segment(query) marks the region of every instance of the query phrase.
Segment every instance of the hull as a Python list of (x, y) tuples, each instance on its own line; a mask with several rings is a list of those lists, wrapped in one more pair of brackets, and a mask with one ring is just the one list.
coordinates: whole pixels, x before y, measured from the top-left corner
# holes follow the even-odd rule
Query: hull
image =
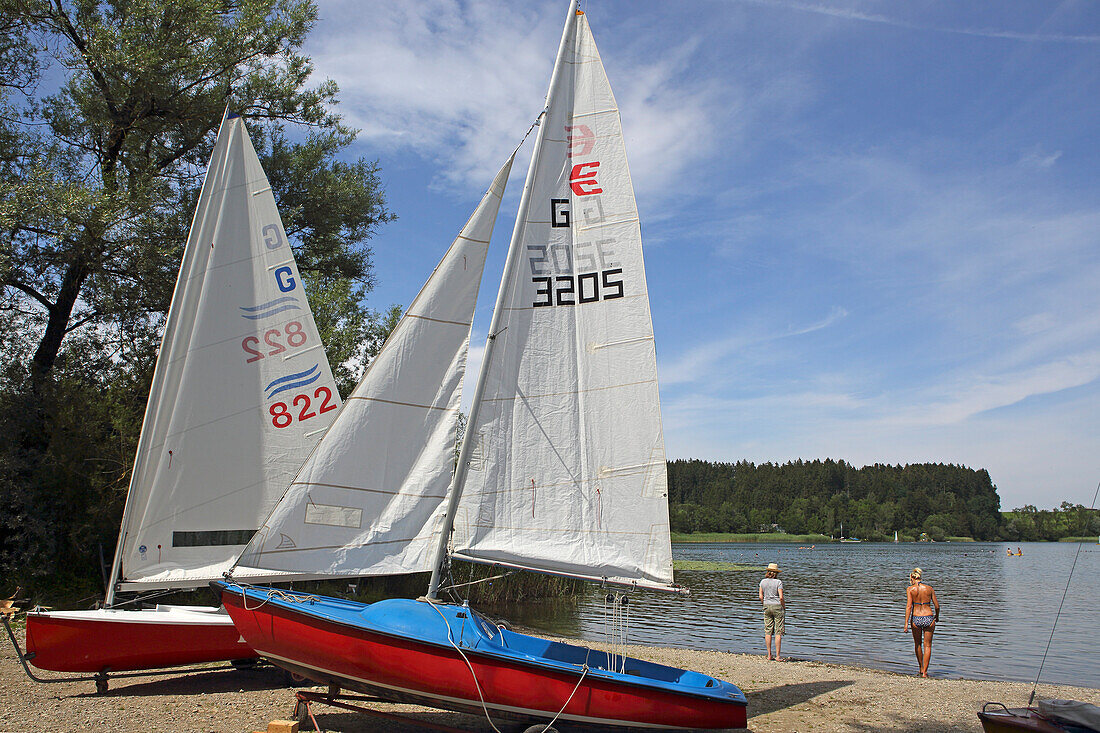
[(391, 700), (416, 702), (434, 707), (482, 714), (483, 704), (493, 717), (546, 722), (561, 711), (560, 719), (588, 725), (611, 725), (644, 728), (744, 728), (747, 723), (746, 698), (734, 685), (697, 673), (532, 637), (496, 628), (468, 608), (395, 598), (368, 605), (302, 594), (293, 594), (215, 583), (224, 605), (247, 642), (270, 661), (323, 684), (361, 691)]
[(1066, 733), (1067, 729), (1040, 716), (1036, 711), (1026, 708), (1015, 708), (999, 710), (984, 710), (977, 714), (986, 733), (1017, 733), (1029, 731), (1035, 733)]
[(201, 663), (256, 658), (256, 653), (242, 639), (223, 609), (181, 606), (159, 606), (148, 610), (125, 610), (107, 609), (59, 612), (31, 612), (27, 614), (26, 645), (29, 663), (40, 669), (67, 672), (112, 672), (173, 667)]

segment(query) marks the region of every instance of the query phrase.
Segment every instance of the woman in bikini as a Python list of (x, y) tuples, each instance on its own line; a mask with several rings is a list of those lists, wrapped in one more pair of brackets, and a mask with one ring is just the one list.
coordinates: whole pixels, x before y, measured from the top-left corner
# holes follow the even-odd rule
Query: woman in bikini
[(930, 659), (933, 633), (940, 611), (940, 607), (933, 588), (922, 582), (922, 570), (918, 567), (913, 569), (910, 576), (911, 584), (907, 591), (907, 603), (904, 629), (912, 631), (916, 655), (921, 677), (926, 677)]

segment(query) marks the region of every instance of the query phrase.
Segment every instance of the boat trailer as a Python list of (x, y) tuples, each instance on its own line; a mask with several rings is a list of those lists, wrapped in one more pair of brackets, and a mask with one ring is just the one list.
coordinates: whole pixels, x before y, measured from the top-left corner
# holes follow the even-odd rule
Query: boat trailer
[[(323, 693), (304, 690), (296, 692), (295, 699), (294, 718), (302, 724), (307, 720), (311, 721), (317, 733), (322, 731), (313, 714), (311, 703), (323, 704), (399, 723), (403, 723), (447, 733), (470, 733), (469, 729), (463, 729), (422, 720), (418, 718), (386, 712), (345, 701), (392, 703), (392, 701), (373, 696), (353, 694), (341, 694), (340, 688), (334, 685), (330, 685), (328, 692)], [(536, 723), (523, 731), (523, 733), (557, 733), (557, 729), (543, 723)]]

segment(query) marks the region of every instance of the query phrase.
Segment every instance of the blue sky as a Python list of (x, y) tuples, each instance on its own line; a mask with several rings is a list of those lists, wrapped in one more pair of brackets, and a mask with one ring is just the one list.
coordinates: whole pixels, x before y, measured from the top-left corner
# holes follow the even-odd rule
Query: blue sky
[[(941, 461), (988, 468), (1005, 507), (1091, 502), (1100, 474), (1100, 90), (1100, 3), (1005, 0), (996, 3), (748, 0), (592, 0), (583, 3), (620, 106), (640, 212), (657, 348), (668, 457), (760, 462), (833, 457), (857, 464)], [(341, 112), (361, 133), (353, 154), (379, 160), (395, 222), (383, 228), (373, 242), (379, 284), (368, 300), (373, 308), (410, 301), (470, 213), (494, 173), (541, 109), (568, 2), (426, 0), (408, 3), (319, 0), (320, 20), (307, 47), (321, 76), (341, 86)], [(529, 153), (521, 152), (497, 226), (475, 323), (474, 360), (480, 355)]]

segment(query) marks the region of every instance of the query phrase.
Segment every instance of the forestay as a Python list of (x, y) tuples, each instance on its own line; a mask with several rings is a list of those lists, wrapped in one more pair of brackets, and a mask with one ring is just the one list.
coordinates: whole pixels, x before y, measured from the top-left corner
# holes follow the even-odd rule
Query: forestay
[(637, 213), (616, 104), (584, 14), (578, 13), (566, 37), (550, 94), (530, 179), (529, 206), (521, 212), (510, 253), (510, 279), (502, 282), (493, 358), (468, 439), (476, 441), (455, 520), (454, 557), (612, 582), (667, 588), (673, 581), (668, 519), (666, 473), (653, 337)]
[(336, 415), (341, 403), (269, 184), (240, 117), (228, 114), (220, 129), (187, 242), (155, 372), (137, 452), (114, 569), (122, 589), (199, 587), (221, 576), (267, 516), (306, 457)]
[(497, 174), (487, 193), (372, 363), (320, 445), (310, 457), (280, 503), (243, 554), (233, 575), (247, 574), (250, 568), (293, 573), (295, 578), (406, 573), (430, 569), (435, 539), (442, 528), (440, 506), (450, 485), (454, 467), (461, 384), (465, 370), (470, 330), (489, 242), (512, 163), (512, 157)]

